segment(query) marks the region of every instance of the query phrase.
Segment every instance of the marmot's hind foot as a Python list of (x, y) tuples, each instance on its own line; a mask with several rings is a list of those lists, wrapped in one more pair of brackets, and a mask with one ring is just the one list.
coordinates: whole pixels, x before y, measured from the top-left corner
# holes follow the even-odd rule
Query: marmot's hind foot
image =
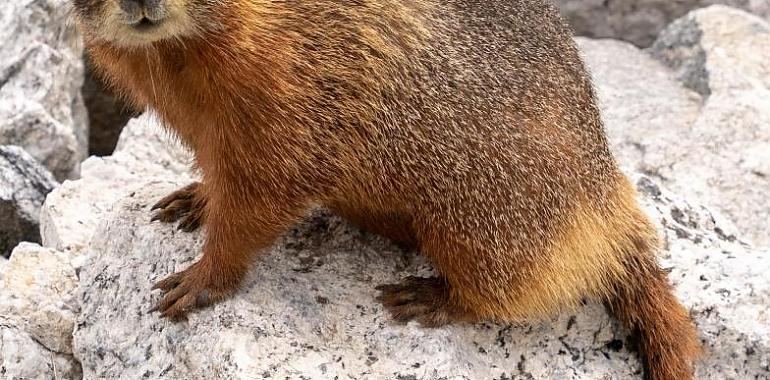
[(200, 183), (195, 182), (170, 194), (162, 199), (152, 207), (152, 210), (157, 210), (150, 221), (160, 221), (166, 223), (170, 223), (181, 220), (177, 229), (187, 232), (191, 232), (199, 228), (202, 223), (204, 207), (206, 203), (205, 198), (200, 195), (199, 191)]
[(377, 298), (390, 313), (395, 320), (402, 323), (406, 323), (412, 320), (419, 322), (423, 327), (439, 327), (447, 324), (464, 320), (463, 315), (458, 308), (450, 304), (449, 286), (444, 279), (434, 277), (430, 278), (423, 278), (410, 276), (399, 284), (387, 284), (376, 287), (381, 293)]

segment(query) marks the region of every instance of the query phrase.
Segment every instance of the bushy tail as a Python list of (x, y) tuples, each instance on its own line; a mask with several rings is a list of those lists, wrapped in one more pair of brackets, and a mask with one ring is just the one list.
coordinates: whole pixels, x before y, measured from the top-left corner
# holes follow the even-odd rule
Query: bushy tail
[(608, 305), (615, 316), (629, 328), (640, 333), (640, 348), (645, 371), (645, 379), (654, 380), (687, 380), (693, 378), (693, 362), (702, 352), (696, 329), (687, 311), (674, 296), (666, 275), (657, 263), (650, 247), (635, 247), (642, 250), (623, 258), (628, 276), (614, 286)]

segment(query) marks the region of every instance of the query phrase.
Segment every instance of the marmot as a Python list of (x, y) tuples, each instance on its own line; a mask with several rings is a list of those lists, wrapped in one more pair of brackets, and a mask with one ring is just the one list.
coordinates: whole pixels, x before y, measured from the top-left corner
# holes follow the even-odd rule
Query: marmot
[(691, 379), (692, 362), (700, 350), (697, 333), (687, 311), (680, 305), (655, 257), (658, 241), (657, 233), (636, 202), (634, 189), (618, 168), (607, 143), (592, 84), (570, 32), (554, 7), (543, 0), (314, 0), (292, 1), (246, 0), (72, 0), (87, 47), (103, 76), (138, 108), (150, 106), (193, 153), (203, 180), (168, 196), (156, 205), (156, 219), (169, 222), (181, 219), (184, 230), (204, 224), (208, 232), (201, 260), (155, 285), (166, 293), (155, 309), (174, 319), (194, 308), (222, 299), (235, 291), (255, 258), (313, 206), (322, 204), (363, 228), (417, 249), (431, 259), (440, 278), (408, 278), (402, 284), (381, 286), (379, 299), (397, 321), (415, 320), (426, 326), (485, 320), (525, 322), (546, 318), (587, 298), (605, 303), (627, 327), (638, 330), (649, 379)]

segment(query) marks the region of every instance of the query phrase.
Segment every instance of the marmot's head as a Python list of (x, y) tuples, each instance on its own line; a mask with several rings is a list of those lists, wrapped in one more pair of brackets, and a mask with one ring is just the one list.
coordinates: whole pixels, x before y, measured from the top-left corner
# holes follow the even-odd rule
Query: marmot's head
[(137, 47), (165, 39), (189, 37), (201, 33), (203, 28), (212, 23), (208, 20), (212, 15), (212, 11), (215, 6), (229, 0), (72, 0), (77, 17), (84, 33), (90, 38), (109, 42), (124, 47)]

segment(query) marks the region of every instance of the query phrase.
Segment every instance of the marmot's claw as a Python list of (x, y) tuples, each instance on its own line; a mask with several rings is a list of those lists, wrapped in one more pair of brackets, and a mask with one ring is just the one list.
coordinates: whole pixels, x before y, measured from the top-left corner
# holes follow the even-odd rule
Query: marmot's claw
[(196, 308), (204, 307), (212, 304), (230, 294), (230, 291), (224, 289), (216, 288), (211, 284), (210, 278), (200, 270), (201, 266), (196, 263), (185, 270), (172, 275), (155, 284), (152, 289), (159, 289), (164, 292), (164, 296), (149, 312), (160, 312), (162, 317), (177, 321), (182, 318), (189, 312)]
[(200, 227), (201, 223), (202, 212), (197, 211), (195, 212), (189, 212), (183, 215), (182, 219), (177, 228), (179, 230), (186, 232), (192, 232)]
[(192, 199), (195, 195), (195, 191), (200, 187), (200, 182), (194, 182), (180, 189), (175, 191), (163, 198), (154, 205), (150, 210), (155, 210), (165, 208), (169, 206), (173, 202), (177, 200), (184, 199)]
[(182, 219), (177, 229), (187, 232), (191, 232), (197, 229), (202, 223), (202, 218), (206, 201), (197, 191), (200, 185), (198, 181), (185, 187), (170, 194), (162, 199), (150, 209), (155, 212), (152, 217), (150, 222), (160, 221), (166, 223), (171, 223)]

